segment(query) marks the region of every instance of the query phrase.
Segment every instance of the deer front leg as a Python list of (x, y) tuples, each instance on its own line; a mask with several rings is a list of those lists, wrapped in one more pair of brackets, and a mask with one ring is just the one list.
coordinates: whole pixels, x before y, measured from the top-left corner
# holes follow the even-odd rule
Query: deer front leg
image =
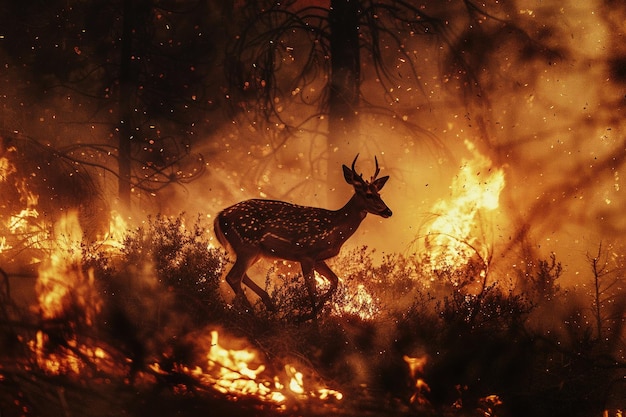
[(330, 269), (324, 261), (320, 261), (315, 264), (314, 269), (318, 271), (318, 273), (328, 279), (330, 283), (330, 287), (328, 291), (322, 296), (320, 304), (322, 304), (329, 300), (337, 288), (339, 279), (337, 275)]

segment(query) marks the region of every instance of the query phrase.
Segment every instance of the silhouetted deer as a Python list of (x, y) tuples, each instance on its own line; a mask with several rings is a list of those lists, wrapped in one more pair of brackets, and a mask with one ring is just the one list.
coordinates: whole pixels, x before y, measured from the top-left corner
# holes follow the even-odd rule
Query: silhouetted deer
[(260, 297), (269, 310), (275, 310), (274, 304), (267, 293), (247, 276), (247, 270), (262, 257), (282, 259), (299, 262), (313, 306), (314, 315), (317, 310), (315, 301), (316, 291), (315, 270), (330, 281), (330, 288), (321, 298), (320, 306), (329, 299), (337, 288), (338, 278), (324, 261), (338, 254), (342, 245), (357, 229), (368, 212), (386, 218), (391, 216), (392, 212), (383, 201), (379, 194), (389, 177), (376, 178), (380, 170), (377, 160), (375, 173), (369, 182), (354, 171), (358, 153), (350, 168), (343, 165), (344, 179), (354, 187), (355, 194), (340, 210), (329, 210), (320, 208), (301, 206), (281, 201), (257, 199), (246, 200), (227, 208), (218, 214), (214, 223), (216, 237), (223, 246), (230, 245), (236, 255), (236, 260), (226, 277), (226, 281), (230, 284), (236, 295), (249, 305), (241, 285), (242, 281)]

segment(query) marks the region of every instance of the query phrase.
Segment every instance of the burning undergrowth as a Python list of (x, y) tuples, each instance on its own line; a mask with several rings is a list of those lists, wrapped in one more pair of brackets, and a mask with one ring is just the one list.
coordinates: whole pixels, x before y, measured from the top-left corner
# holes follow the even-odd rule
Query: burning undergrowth
[[(230, 294), (222, 291), (221, 272), (229, 260), (221, 250), (212, 247), (209, 233), (201, 218), (190, 225), (181, 218), (152, 217), (141, 227), (88, 245), (81, 241), (76, 217), (69, 216), (51, 232), (54, 244), (43, 247), (47, 254), (39, 265), (36, 300), (29, 306), (18, 305), (11, 296), (10, 276), (2, 276), (0, 391), (0, 411), (6, 416), (87, 415), (244, 415), (581, 415), (598, 415), (604, 410), (623, 408), (624, 378), (623, 303), (607, 305), (600, 339), (586, 318), (593, 303), (558, 286), (561, 270), (556, 259), (538, 261), (526, 269), (524, 292), (491, 276), (487, 283), (481, 263), (466, 262), (460, 270), (447, 265), (433, 275), (431, 258), (393, 254), (374, 262), (371, 251), (364, 247), (347, 252), (333, 262), (342, 279), (339, 289), (315, 320), (307, 320), (309, 300), (302, 295), (303, 281), (295, 265), (277, 261), (268, 272), (268, 289), (280, 308), (272, 313), (257, 302), (254, 314), (230, 303)], [(561, 311), (547, 318), (546, 311)]]
[[(53, 221), (39, 213), (38, 194), (23, 183), (10, 159), (0, 159), (0, 183), (15, 194), (13, 206), (3, 206), (0, 228), (0, 414), (8, 416), (89, 415), (373, 415), (510, 416), (545, 415), (591, 416), (624, 408), (625, 380), (623, 267), (613, 268), (617, 249), (600, 246), (597, 256), (590, 257), (589, 285), (580, 289), (561, 288), (559, 281), (563, 271), (555, 255), (546, 261), (529, 255), (508, 270), (490, 268), (494, 248), (484, 242), (478, 220), (485, 210), (494, 210), (505, 176), (468, 143), (473, 158), (463, 162), (449, 200), (434, 207), (435, 218), (423, 238), (424, 250), (378, 257), (367, 246), (353, 249), (332, 260), (332, 268), (341, 277), (336, 293), (314, 317), (298, 264), (278, 260), (267, 265), (265, 286), (279, 309), (270, 312), (249, 293), (254, 311), (234, 300), (222, 277), (232, 260), (213, 244), (208, 219), (158, 216), (148, 218), (140, 227), (130, 228), (119, 214), (111, 212), (105, 233), (84, 233), (84, 217), (66, 209)], [(318, 292), (325, 292), (328, 282), (317, 276)], [(19, 272), (5, 273), (8, 266)]]

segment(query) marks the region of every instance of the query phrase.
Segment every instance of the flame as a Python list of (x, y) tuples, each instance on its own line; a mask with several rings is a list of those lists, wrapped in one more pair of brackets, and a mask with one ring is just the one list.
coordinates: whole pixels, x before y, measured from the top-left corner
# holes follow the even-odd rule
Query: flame
[[(46, 216), (41, 216), (38, 209), (39, 195), (31, 190), (26, 179), (15, 174), (19, 171), (9, 158), (16, 152), (15, 146), (4, 149), (0, 158), (0, 183), (14, 181), (10, 185), (17, 193), (18, 201), (13, 201), (11, 206), (4, 206), (12, 212), (0, 214), (0, 254), (7, 255), (9, 262), (16, 257), (9, 250), (19, 253), (27, 247), (30, 255), (22, 261), (33, 263), (40, 262), (35, 287), (38, 304), (33, 308), (42, 320), (42, 326), (26, 344), (34, 354), (36, 365), (45, 372), (51, 374), (80, 374), (89, 365), (90, 369), (99, 369), (106, 366), (115, 370), (115, 364), (105, 349), (87, 341), (79, 334), (78, 329), (92, 326), (101, 310), (103, 303), (95, 287), (95, 278), (93, 270), (87, 270), (82, 266), (83, 235), (76, 211), (72, 210), (63, 214), (51, 229), (46, 221)], [(126, 225), (116, 213), (112, 213), (110, 234), (105, 238), (107, 244), (99, 247), (121, 247), (121, 231), (126, 229)]]
[[(369, 292), (364, 284), (360, 283), (352, 285), (348, 284), (340, 277), (338, 287), (332, 298), (331, 315), (339, 317), (345, 315), (357, 316), (364, 320), (371, 320), (375, 318), (380, 311), (379, 305)], [(322, 294), (329, 290), (330, 286), (330, 282), (316, 271), (314, 271), (314, 275), (318, 292)]]
[(124, 246), (124, 242), (128, 229), (128, 223), (120, 213), (114, 210), (112, 210), (110, 214), (109, 225), (107, 232), (101, 240), (97, 244), (101, 250), (111, 253), (119, 252)]
[(472, 155), (472, 159), (464, 159), (460, 168), (450, 187), (452, 196), (450, 200), (440, 200), (434, 204), (432, 211), (437, 217), (427, 230), (426, 243), (430, 252), (431, 268), (437, 269), (467, 264), (473, 256), (478, 255), (483, 259), (487, 258), (489, 249), (487, 244), (479, 242), (473, 230), (480, 227), (480, 213), (484, 210), (494, 211), (499, 205), (499, 196), (505, 185), (504, 172), (502, 168), (494, 168), (490, 159), (480, 153), (472, 143), (466, 140), (465, 145)]
[(254, 393), (259, 393), (266, 396), (270, 391), (265, 384), (256, 382), (257, 377), (265, 370), (265, 366), (261, 364), (255, 369), (250, 368), (250, 364), (256, 359), (256, 352), (246, 349), (237, 350), (231, 349), (226, 349), (218, 344), (218, 331), (211, 331), (211, 343), (209, 351), (207, 354), (208, 368), (217, 370), (217, 378), (214, 384), (215, 388), (224, 393), (232, 392), (241, 394)]
[[(19, 195), (19, 202), (23, 204), (23, 208), (19, 212), (9, 213), (6, 219), (2, 223), (2, 216), (0, 216), (0, 230), (3, 229), (9, 234), (9, 239), (5, 236), (0, 237), (0, 254), (9, 250), (16, 248), (16, 244), (19, 248), (31, 247), (38, 248), (48, 237), (43, 221), (39, 219), (39, 213), (37, 208), (39, 196), (28, 188), (27, 181), (24, 179), (20, 180), (16, 180), (14, 185)], [(0, 157), (0, 183), (8, 181), (10, 175), (17, 172), (16, 168), (7, 157)], [(15, 152), (16, 148), (12, 147), (5, 150), (8, 152)], [(31, 262), (37, 261), (37, 259), (32, 259)]]
[[(53, 321), (63, 319), (63, 326), (67, 327), (64, 343), (49, 348), (49, 334), (39, 329), (34, 340), (28, 343), (31, 350), (35, 353), (38, 366), (48, 374), (80, 374), (88, 364), (97, 366), (111, 361), (110, 357), (103, 348), (78, 342), (73, 332), (76, 326), (83, 325), (89, 327), (93, 325), (102, 307), (102, 301), (94, 285), (95, 277), (92, 269), (84, 271), (81, 263), (82, 233), (78, 220), (77, 213), (72, 211), (61, 218), (54, 228), (54, 239), (46, 241), (48, 255), (41, 263), (36, 284), (39, 313), (43, 319)], [(107, 365), (113, 369), (114, 365)]]
[[(214, 389), (220, 392), (234, 397), (251, 396), (276, 405), (280, 408), (284, 408), (289, 399), (306, 398), (317, 398), (321, 400), (335, 399), (340, 401), (344, 396), (339, 392), (317, 384), (311, 383), (312, 388), (308, 388), (303, 372), (299, 371), (294, 365), (289, 364), (284, 366), (284, 374), (272, 376), (268, 374), (266, 367), (260, 360), (258, 352), (252, 348), (234, 349), (229, 349), (222, 346), (219, 341), (219, 334), (218, 330), (211, 330), (210, 335), (210, 346), (206, 356), (206, 365), (191, 367), (179, 364), (175, 366), (175, 371), (184, 373), (196, 379), (203, 385)], [(159, 363), (153, 363), (150, 367), (155, 373), (164, 375), (168, 373)]]
[(94, 347), (81, 343), (73, 339), (68, 340), (65, 346), (59, 346), (53, 351), (49, 351), (48, 346), (50, 342), (47, 334), (42, 331), (37, 331), (35, 340), (28, 341), (29, 348), (35, 355), (35, 360), (40, 369), (49, 374), (54, 375), (66, 375), (68, 374), (81, 375), (87, 367), (87, 364), (92, 364), (98, 371), (103, 369), (110, 370), (116, 369), (116, 365), (112, 361), (112, 357), (102, 348), (98, 346)]
[(478, 400), (479, 406), (478, 410), (486, 417), (496, 416), (498, 414), (494, 410), (499, 406), (500, 406), (504, 403), (499, 396), (495, 394), (491, 394)]
[(95, 289), (93, 269), (84, 272), (81, 263), (82, 247), (82, 232), (75, 210), (64, 215), (55, 226), (54, 239), (49, 241), (49, 257), (43, 260), (40, 267), (36, 286), (41, 314), (44, 319), (52, 319), (61, 317), (71, 304), (77, 304), (84, 313), (85, 323), (90, 326), (102, 307), (102, 302)]
[(422, 377), (426, 365), (428, 361), (427, 356), (415, 357), (410, 357), (404, 354), (403, 358), (409, 368), (411, 380), (414, 381), (413, 388), (414, 390), (410, 399), (410, 402), (420, 405), (427, 405), (430, 403), (424, 395), (430, 392), (430, 388)]

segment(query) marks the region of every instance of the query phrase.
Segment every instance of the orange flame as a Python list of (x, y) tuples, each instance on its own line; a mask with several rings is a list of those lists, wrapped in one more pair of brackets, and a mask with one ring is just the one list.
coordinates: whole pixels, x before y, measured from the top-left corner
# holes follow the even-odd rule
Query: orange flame
[(53, 352), (49, 352), (47, 348), (49, 341), (48, 335), (41, 331), (37, 331), (35, 340), (29, 341), (28, 345), (30, 349), (35, 355), (36, 362), (40, 369), (49, 374), (54, 375), (69, 374), (80, 375), (89, 363), (93, 365), (98, 369), (106, 368), (110, 370), (115, 369), (114, 365), (110, 363), (112, 359), (108, 353), (101, 347), (92, 347), (85, 344), (80, 344), (74, 339), (68, 340), (66, 346), (59, 347)]
[(419, 405), (427, 405), (430, 403), (424, 395), (430, 392), (430, 388), (422, 377), (424, 370), (428, 360), (427, 356), (415, 357), (410, 357), (404, 354), (403, 358), (409, 368), (411, 380), (414, 381), (413, 393), (410, 399), (411, 404), (415, 403)]
[[(340, 276), (337, 290), (333, 296), (334, 301), (331, 305), (331, 315), (336, 316), (351, 315), (360, 317), (363, 320), (371, 320), (375, 318), (380, 310), (377, 302), (368, 291), (364, 284), (348, 285)], [(318, 293), (325, 293), (330, 287), (330, 282), (316, 271), (314, 272)]]
[[(38, 298), (38, 308), (42, 318), (46, 320), (68, 319), (67, 324), (71, 330), (79, 323), (91, 327), (102, 307), (102, 301), (96, 290), (93, 270), (84, 271), (81, 264), (81, 252), (82, 232), (75, 211), (64, 215), (55, 226), (54, 239), (46, 241), (48, 256), (41, 262), (36, 287)], [(49, 336), (41, 330), (37, 332), (35, 340), (28, 343), (31, 350), (35, 353), (38, 366), (46, 372), (53, 374), (80, 374), (88, 363), (95, 365), (102, 364), (110, 359), (103, 348), (84, 344), (71, 337), (62, 344), (48, 351)], [(66, 317), (71, 312), (74, 316)]]
[(82, 232), (78, 220), (76, 212), (70, 212), (60, 219), (55, 226), (54, 239), (49, 242), (49, 257), (41, 262), (36, 288), (38, 295), (39, 305), (43, 318), (48, 319), (61, 317), (71, 304), (77, 304), (84, 312), (84, 320), (87, 325), (92, 325), (96, 315), (101, 311), (102, 303), (94, 285), (94, 277), (93, 270), (84, 272), (81, 265), (81, 254)]
[(452, 196), (450, 200), (440, 200), (433, 206), (432, 211), (437, 217), (427, 230), (426, 243), (431, 255), (431, 265), (433, 269), (443, 268), (467, 264), (474, 255), (478, 255), (483, 259), (487, 259), (489, 248), (487, 244), (479, 241), (474, 230), (480, 226), (480, 215), (483, 210), (495, 210), (499, 204), (499, 196), (505, 185), (504, 172), (502, 168), (494, 168), (490, 159), (480, 153), (472, 143), (466, 140), (465, 145), (472, 155), (472, 160), (464, 160), (450, 187)]
[[(14, 248), (19, 241), (19, 247), (37, 247), (46, 240), (47, 236), (43, 222), (39, 219), (39, 213), (36, 208), (38, 204), (39, 196), (28, 189), (27, 180), (23, 179), (14, 183), (19, 195), (19, 202), (23, 204), (23, 208), (19, 212), (13, 213), (9, 213), (8, 217), (2, 225), (6, 231), (10, 234), (11, 240), (7, 240), (7, 236), (0, 237), (0, 254)], [(14, 165), (5, 157), (0, 157), (0, 182), (6, 182), (9, 176), (17, 171)], [(15, 148), (7, 148), (7, 152), (14, 152)]]
[[(228, 349), (219, 344), (219, 332), (213, 329), (210, 333), (210, 346), (206, 356), (206, 367), (197, 366), (192, 368), (185, 365), (177, 365), (176, 370), (191, 376), (206, 386), (228, 395), (239, 396), (252, 396), (266, 402), (274, 404), (283, 409), (289, 399), (306, 398), (330, 399), (341, 400), (344, 396), (339, 392), (305, 380), (304, 374), (292, 365), (285, 365), (284, 374), (271, 377), (267, 375), (266, 367), (259, 359), (259, 355), (253, 348), (233, 349)], [(149, 367), (158, 374), (168, 374), (161, 367), (159, 363), (154, 363)]]

